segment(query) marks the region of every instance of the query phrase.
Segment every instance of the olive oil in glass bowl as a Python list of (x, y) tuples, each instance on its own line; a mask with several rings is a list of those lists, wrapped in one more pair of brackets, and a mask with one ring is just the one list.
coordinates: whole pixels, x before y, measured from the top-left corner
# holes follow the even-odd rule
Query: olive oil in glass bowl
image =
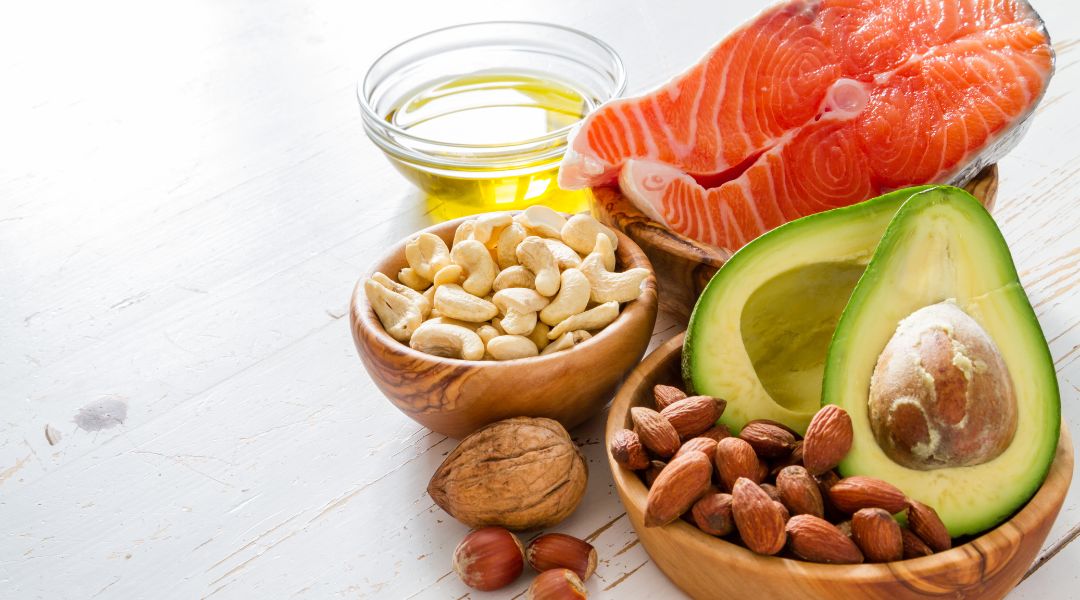
[(556, 183), (557, 168), (566, 148), (568, 134), (587, 113), (623, 92), (626, 77), (617, 54), (600, 40), (572, 29), (549, 24), (516, 22), (489, 22), (450, 27), (419, 36), (394, 47), (375, 62), (357, 89), (366, 132), (404, 176), (428, 195), (431, 215), (440, 220), (492, 210), (517, 210), (539, 202), (566, 213), (588, 209), (590, 191), (562, 191)]

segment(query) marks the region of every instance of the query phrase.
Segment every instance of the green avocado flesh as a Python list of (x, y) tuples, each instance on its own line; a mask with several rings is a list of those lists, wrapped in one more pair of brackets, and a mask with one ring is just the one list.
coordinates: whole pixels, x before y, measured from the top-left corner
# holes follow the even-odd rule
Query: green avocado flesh
[(819, 405), (826, 352), (837, 321), (893, 215), (910, 196), (931, 186), (904, 189), (855, 205), (808, 216), (780, 226), (744, 246), (716, 273), (698, 300), (688, 326), (683, 352), (683, 374), (688, 386), (696, 393), (724, 398), (729, 403), (720, 420), (736, 433), (750, 420), (764, 418), (779, 421), (803, 433)]
[[(897, 212), (848, 301), (829, 345), (822, 389), (822, 402), (839, 405), (849, 413), (854, 426), (853, 447), (839, 467), (842, 476), (869, 475), (893, 483), (911, 497), (934, 507), (953, 536), (976, 533), (988, 529), (1010, 516), (1035, 493), (1048, 471), (1058, 441), (1060, 413), (1058, 390), (1052, 359), (1037, 320), (1018, 278), (1007, 246), (993, 219), (979, 202), (964, 191), (945, 185), (916, 192)], [(1000, 455), (987, 462), (973, 466), (918, 470), (901, 466), (888, 457), (877, 444), (868, 417), (869, 384), (879, 355), (892, 337), (900, 321), (918, 309), (952, 298), (958, 306), (977, 322), (995, 342), (1012, 377), (1018, 412), (1017, 428), (1011, 443)]]

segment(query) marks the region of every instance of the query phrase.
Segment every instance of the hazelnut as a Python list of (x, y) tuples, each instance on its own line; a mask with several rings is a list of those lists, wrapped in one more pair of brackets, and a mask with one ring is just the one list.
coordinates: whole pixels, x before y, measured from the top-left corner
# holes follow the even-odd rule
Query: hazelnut
[(1008, 368), (992, 339), (976, 321), (950, 300), (916, 310), (901, 322), (879, 357), (871, 379), (868, 408), (871, 427), (878, 444), (891, 459), (905, 467), (922, 470), (975, 465), (992, 460), (1009, 446), (1017, 427), (1017, 400)]
[(499, 589), (513, 582), (522, 573), (524, 566), (524, 549), (515, 535), (502, 527), (487, 527), (470, 532), (458, 545), (453, 554), (453, 569), (465, 584), (477, 590), (488, 591)]
[(597, 552), (591, 544), (572, 536), (558, 533), (550, 533), (538, 537), (530, 542), (526, 549), (526, 559), (531, 566), (539, 572), (560, 568), (570, 569), (583, 581), (588, 580), (595, 570), (597, 565)]
[(526, 595), (526, 600), (583, 600), (587, 598), (586, 588), (578, 576), (571, 570), (563, 568), (545, 571), (535, 578), (528, 588)]

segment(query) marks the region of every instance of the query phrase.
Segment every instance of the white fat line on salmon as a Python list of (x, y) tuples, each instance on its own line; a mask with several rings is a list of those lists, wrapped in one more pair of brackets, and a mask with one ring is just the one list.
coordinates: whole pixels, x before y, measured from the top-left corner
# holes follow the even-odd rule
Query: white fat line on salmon
[[(659, 102), (659, 95), (652, 95), (650, 98), (658, 123), (664, 134), (669, 146), (674, 149), (679, 143), (675, 137), (661, 109)], [(652, 136), (647, 130), (647, 135)], [(674, 102), (678, 95), (676, 94)]]
[(630, 124), (625, 115), (625, 111), (618, 109), (611, 111), (623, 129), (625, 134), (621, 136), (625, 144), (625, 151), (621, 154), (631, 156), (638, 155), (638, 149), (634, 134)]
[(740, 187), (747, 205), (748, 205), (757, 225), (762, 232), (768, 229), (765, 224), (763, 219), (760, 214), (756, 205), (757, 203), (750, 200), (755, 198), (749, 186), (749, 182), (747, 177), (741, 177), (732, 181)]
[(641, 127), (642, 135), (645, 139), (648, 156), (658, 156), (658, 149), (654, 139), (649, 131), (648, 124), (641, 107), (642, 103), (632, 103), (634, 115)]
[[(696, 138), (698, 119), (692, 118), (689, 121), (690, 125), (686, 144), (678, 150), (681, 156), (688, 156), (693, 150)], [(697, 115), (700, 108), (700, 104), (704, 91), (705, 84), (708, 79), (703, 72), (699, 78), (698, 86), (689, 115)]]

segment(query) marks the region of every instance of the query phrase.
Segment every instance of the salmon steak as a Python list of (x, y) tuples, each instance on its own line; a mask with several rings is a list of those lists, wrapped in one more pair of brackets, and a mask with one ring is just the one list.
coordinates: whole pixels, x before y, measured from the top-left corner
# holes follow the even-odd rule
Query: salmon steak
[(586, 117), (572, 137), (559, 171), (559, 186), (570, 190), (618, 182), (621, 191), (647, 216), (692, 239), (732, 251), (766, 231), (795, 218), (868, 199), (899, 187), (934, 182), (962, 184), (1013, 147), (1022, 135), (1053, 73), (1054, 55), (1042, 19), (1024, 0), (797, 0), (771, 7), (724, 38), (690, 69), (645, 95), (608, 102)]

